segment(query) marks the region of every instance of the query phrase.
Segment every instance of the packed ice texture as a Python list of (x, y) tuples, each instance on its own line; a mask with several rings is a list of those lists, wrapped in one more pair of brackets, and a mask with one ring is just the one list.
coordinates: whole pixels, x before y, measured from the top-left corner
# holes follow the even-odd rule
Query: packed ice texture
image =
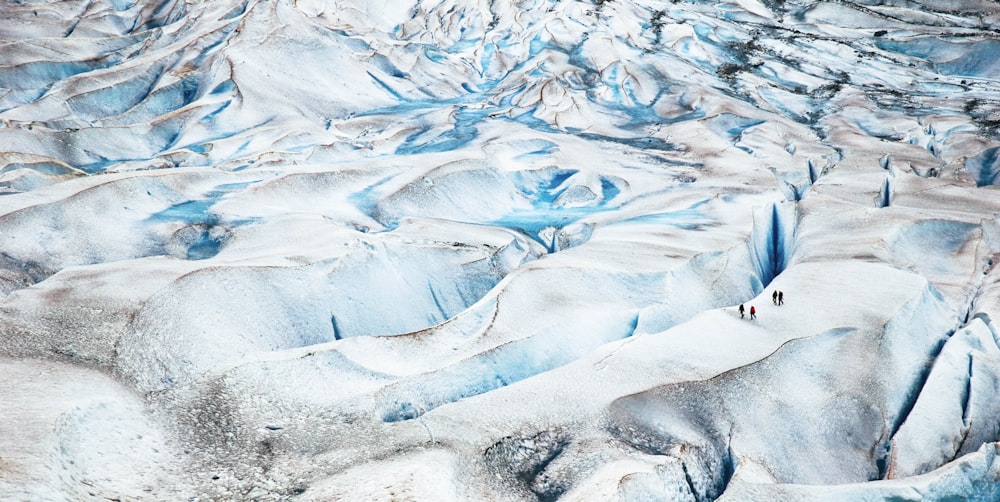
[(887, 500), (1000, 500), (1000, 336), (991, 318), (1000, 314), (1000, 5), (988, 0), (697, 1), (599, 0), (71, 0), (57, 1), (0, 2), (0, 498), (7, 500)]

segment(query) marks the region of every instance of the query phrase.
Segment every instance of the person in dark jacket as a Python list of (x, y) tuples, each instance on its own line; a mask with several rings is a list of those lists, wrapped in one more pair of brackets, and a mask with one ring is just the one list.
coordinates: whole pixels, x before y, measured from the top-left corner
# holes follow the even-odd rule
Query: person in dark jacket
[(738, 310), (740, 314), (741, 319), (744, 318), (745, 314), (744, 304), (740, 304), (738, 308)]
[(777, 304), (779, 305), (783, 305), (783, 291), (777, 291)]
[(778, 303), (779, 293), (776, 289), (772, 294), (772, 301), (776, 306)]

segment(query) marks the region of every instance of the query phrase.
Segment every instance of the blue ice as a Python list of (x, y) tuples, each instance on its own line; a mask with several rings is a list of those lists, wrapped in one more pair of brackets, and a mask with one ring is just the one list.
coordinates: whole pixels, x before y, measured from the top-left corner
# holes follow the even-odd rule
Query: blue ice
[(700, 207), (708, 202), (707, 199), (680, 210), (667, 212), (646, 214), (639, 216), (623, 220), (619, 223), (625, 224), (632, 223), (643, 223), (668, 225), (687, 230), (700, 230), (718, 224), (715, 220), (707, 215)]
[(6, 66), (0, 70), (0, 88), (6, 89), (21, 90), (47, 88), (54, 82), (82, 73), (109, 66), (118, 61), (111, 58), (103, 58), (89, 61), (52, 62), (48, 61), (34, 61), (12, 66)]
[(1000, 174), (1000, 147), (994, 147), (985, 150), (975, 157), (969, 158), (965, 161), (965, 170), (973, 174), (977, 181), (977, 187), (989, 186), (997, 184), (997, 179)]
[(724, 113), (703, 122), (706, 127), (720, 136), (731, 141), (737, 141), (746, 130), (764, 123), (764, 120), (744, 117), (728, 113)]
[(402, 155), (450, 151), (458, 149), (468, 144), (478, 136), (478, 130), (474, 125), (481, 121), (490, 113), (486, 110), (460, 107), (453, 113), (454, 121), (453, 128), (430, 140), (421, 142), (416, 142), (426, 131), (426, 129), (409, 136), (404, 143), (396, 149), (396, 153)]

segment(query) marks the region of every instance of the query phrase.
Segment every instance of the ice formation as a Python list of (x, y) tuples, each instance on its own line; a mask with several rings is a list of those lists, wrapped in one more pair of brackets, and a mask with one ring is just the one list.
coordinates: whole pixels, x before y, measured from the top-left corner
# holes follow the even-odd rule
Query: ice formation
[[(0, 15), (0, 498), (14, 500), (881, 500), (1000, 500), (1000, 333), (1000, 195), (1000, 8), (988, 0), (699, 1), (599, 0), (69, 0), (3, 2)], [(738, 305), (755, 306), (758, 319), (740, 318)]]

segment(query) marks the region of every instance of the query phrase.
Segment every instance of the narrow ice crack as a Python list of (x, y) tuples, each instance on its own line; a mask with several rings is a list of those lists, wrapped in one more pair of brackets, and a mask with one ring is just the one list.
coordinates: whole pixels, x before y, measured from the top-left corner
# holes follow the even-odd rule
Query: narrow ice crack
[(681, 461), (681, 466), (684, 476), (685, 481), (688, 489), (691, 494), (696, 500), (700, 500), (697, 490), (689, 472), (686, 462)]
[(962, 425), (961, 438), (949, 460), (949, 462), (953, 461), (959, 457), (972, 430), (973, 423), (970, 423), (970, 408), (972, 390), (974, 361), (973, 357), (970, 353), (968, 356), (968, 368), (966, 378), (966, 385), (962, 397)]
[(423, 413), (421, 409), (420, 411), (421, 413), (416, 417), (417, 421), (421, 424), (426, 431), (429, 437), (429, 442), (432, 446), (436, 445), (436, 441), (432, 431), (425, 421), (424, 421), (422, 417)]

